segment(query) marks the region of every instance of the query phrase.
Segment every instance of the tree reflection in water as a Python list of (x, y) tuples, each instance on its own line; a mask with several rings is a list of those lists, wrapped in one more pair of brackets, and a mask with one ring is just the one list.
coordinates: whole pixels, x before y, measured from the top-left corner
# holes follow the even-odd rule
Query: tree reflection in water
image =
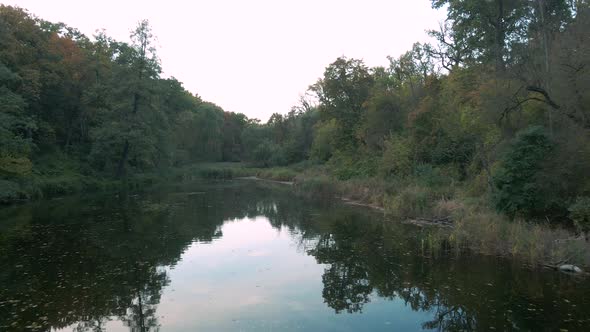
[[(553, 305), (558, 300), (565, 297), (582, 308), (588, 289), (560, 275), (534, 273), (496, 260), (479, 257), (444, 257), (426, 259), (420, 254), (419, 245), (422, 231), (407, 225), (384, 221), (380, 215), (361, 209), (337, 205), (319, 206), (294, 198), (289, 188), (269, 188), (259, 185), (226, 184), (200, 187), (206, 194), (183, 193), (184, 187), (136, 197), (122, 193), (115, 197), (68, 200), (40, 203), (1, 210), (0, 257), (0, 330), (47, 330), (74, 327), (76, 331), (103, 331), (110, 320), (120, 320), (133, 332), (159, 331), (157, 308), (164, 289), (170, 282), (165, 269), (177, 264), (183, 253), (194, 241), (209, 242), (222, 236), (221, 227), (225, 222), (264, 215), (275, 229), (286, 229), (299, 244), (299, 248), (326, 266), (322, 276), (324, 302), (337, 313), (360, 313), (372, 299), (400, 300), (413, 310), (428, 313), (431, 319), (422, 323), (422, 328), (449, 331), (486, 329), (492, 325), (499, 330), (523, 329), (528, 330), (569, 328), (574, 330), (586, 322), (588, 313)], [(530, 305), (541, 309), (531, 312)], [(551, 318), (544, 313), (551, 310)]]

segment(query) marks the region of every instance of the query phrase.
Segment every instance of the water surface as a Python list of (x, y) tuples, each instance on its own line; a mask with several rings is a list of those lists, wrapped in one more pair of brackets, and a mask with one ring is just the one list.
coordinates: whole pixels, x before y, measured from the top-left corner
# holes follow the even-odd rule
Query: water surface
[(586, 280), (551, 271), (531, 271), (518, 264), (493, 258), (446, 255), (433, 258), (423, 254), (420, 246), (423, 229), (386, 220), (374, 211), (340, 204), (322, 205), (296, 198), (287, 186), (271, 186), (247, 181), (172, 187), (147, 194), (125, 194), (69, 198), (0, 209), (0, 331), (323, 331), (522, 330), (527, 331), (590, 330), (590, 283)]

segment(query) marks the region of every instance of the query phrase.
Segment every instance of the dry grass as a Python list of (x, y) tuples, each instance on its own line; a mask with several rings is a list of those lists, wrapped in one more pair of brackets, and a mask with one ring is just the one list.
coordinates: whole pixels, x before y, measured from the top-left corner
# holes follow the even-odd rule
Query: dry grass
[(446, 208), (450, 205), (455, 209), (452, 214), (456, 224), (453, 229), (445, 233), (439, 231), (439, 236), (445, 238), (452, 247), (460, 251), (466, 249), (484, 254), (511, 257), (525, 261), (531, 265), (558, 265), (566, 262), (590, 267), (590, 244), (565, 229), (557, 228), (552, 228), (547, 225), (527, 223), (521, 220), (511, 221), (490, 209), (479, 206), (473, 206), (462, 204), (445, 202), (440, 204)]
[(298, 175), (295, 180), (296, 191), (310, 197), (327, 201), (336, 197), (340, 197), (375, 206), (384, 207), (385, 213), (397, 219), (416, 218), (442, 218), (451, 217), (454, 222), (454, 227), (450, 229), (442, 229), (432, 228), (421, 242), (422, 249), (435, 256), (450, 248), (459, 254), (466, 251), (484, 254), (515, 258), (531, 265), (557, 265), (565, 262), (590, 267), (590, 244), (568, 230), (549, 227), (548, 225), (527, 223), (521, 220), (511, 221), (488, 206), (489, 199), (483, 195), (477, 198), (465, 197), (454, 186), (446, 187), (442, 186), (434, 187), (413, 183), (409, 184), (398, 183), (376, 179), (338, 181), (321, 170), (317, 169)]
[(459, 211), (464, 209), (465, 207), (463, 202), (457, 199), (451, 199), (443, 198), (439, 200), (434, 204), (433, 212), (435, 216), (440, 218), (445, 217), (451, 216)]

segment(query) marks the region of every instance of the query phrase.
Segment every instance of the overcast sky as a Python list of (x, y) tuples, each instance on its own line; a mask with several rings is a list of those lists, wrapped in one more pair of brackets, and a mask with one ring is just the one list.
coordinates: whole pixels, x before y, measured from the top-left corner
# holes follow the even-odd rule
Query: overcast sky
[(166, 77), (173, 76), (183, 83), (186, 89), (222, 107), (227, 111), (239, 112), (265, 121), (273, 112), (286, 113), (297, 101), (299, 96), (322, 75), (325, 67), (341, 55), (363, 59), (370, 66), (387, 65), (386, 55), (398, 56), (409, 49), (414, 42), (428, 40), (425, 30), (437, 27), (445, 13), (430, 8), (431, 0), (166, 0), (162, 1), (142, 0), (0, 0), (3, 4), (19, 6), (48, 21), (65, 23), (90, 36), (98, 29), (106, 29), (108, 35), (122, 41), (129, 41), (129, 32), (140, 19), (148, 19), (157, 38), (158, 52)]

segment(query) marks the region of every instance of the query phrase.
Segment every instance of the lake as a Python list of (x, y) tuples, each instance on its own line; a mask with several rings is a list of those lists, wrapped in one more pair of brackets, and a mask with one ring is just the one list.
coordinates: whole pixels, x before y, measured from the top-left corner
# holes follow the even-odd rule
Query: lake
[(251, 181), (230, 181), (167, 186), (147, 193), (124, 193), (70, 197), (0, 209), (0, 331), (420, 331), (427, 330), (460, 331), (467, 330), (590, 331), (590, 282), (586, 279), (548, 270), (532, 270), (516, 262), (498, 258), (469, 255), (443, 254), (433, 257), (422, 251), (421, 242), (426, 230), (387, 219), (380, 213), (363, 207), (315, 202), (296, 197), (289, 186), (267, 184)]

